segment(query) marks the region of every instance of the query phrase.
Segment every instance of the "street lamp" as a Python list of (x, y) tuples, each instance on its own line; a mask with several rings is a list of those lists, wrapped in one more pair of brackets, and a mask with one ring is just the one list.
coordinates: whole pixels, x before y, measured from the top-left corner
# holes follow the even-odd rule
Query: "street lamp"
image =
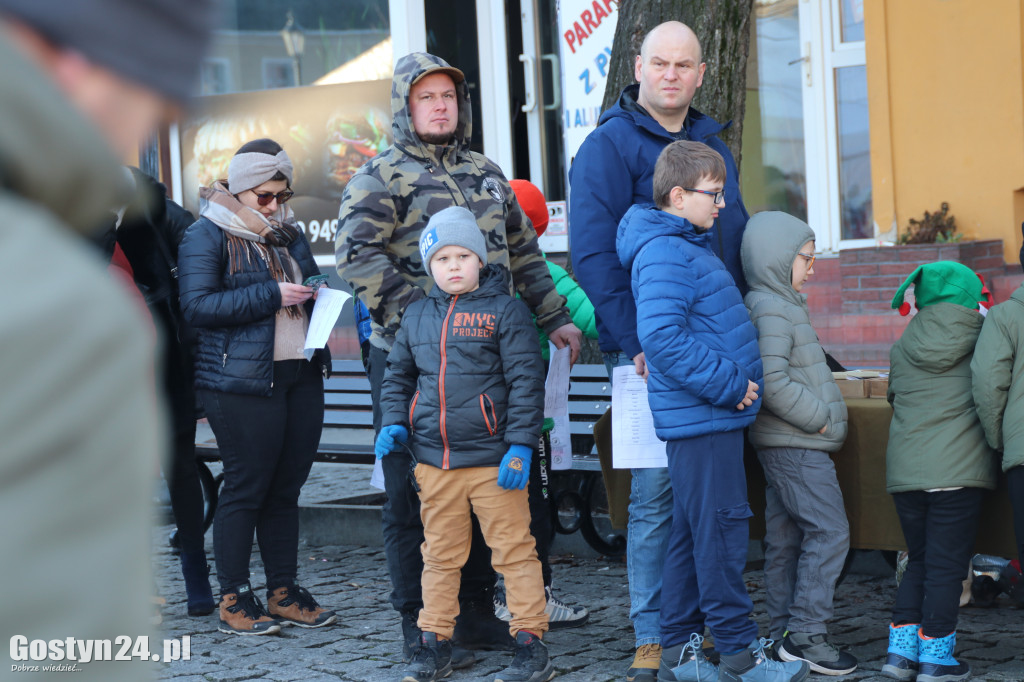
[(292, 57), (295, 82), (296, 86), (301, 85), (301, 67), (300, 62), (304, 49), (305, 36), (303, 28), (294, 18), (292, 11), (290, 9), (287, 14), (287, 20), (286, 24), (280, 33), (284, 42), (286, 53), (291, 59)]

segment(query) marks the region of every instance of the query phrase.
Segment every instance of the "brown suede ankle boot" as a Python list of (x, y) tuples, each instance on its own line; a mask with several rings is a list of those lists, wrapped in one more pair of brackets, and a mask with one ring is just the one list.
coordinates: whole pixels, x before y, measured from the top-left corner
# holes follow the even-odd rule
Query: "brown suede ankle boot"
[(317, 628), (336, 622), (335, 612), (327, 610), (319, 606), (315, 600), (306, 589), (294, 584), (289, 586), (279, 587), (269, 593), (268, 604), (270, 614), (285, 624), (291, 624), (307, 628)]
[(280, 625), (278, 621), (270, 617), (248, 584), (243, 584), (234, 591), (224, 593), (220, 601), (219, 610), (220, 623), (218, 630), (225, 633), (243, 635), (261, 635), (274, 634), (280, 632)]

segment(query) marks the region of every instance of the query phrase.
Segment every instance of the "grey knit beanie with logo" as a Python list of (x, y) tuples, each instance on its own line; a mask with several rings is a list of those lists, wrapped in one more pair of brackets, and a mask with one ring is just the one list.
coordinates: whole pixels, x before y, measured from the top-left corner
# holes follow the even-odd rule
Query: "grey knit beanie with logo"
[(212, 28), (214, 5), (212, 0), (0, 0), (0, 20), (7, 19), (19, 22), (33, 29), (58, 47), (74, 50), (96, 65), (106, 68), (124, 78), (178, 101), (185, 101), (192, 94), (198, 78), (199, 68)]
[(484, 265), (488, 263), (487, 248), (483, 235), (472, 213), (465, 208), (456, 206), (444, 209), (431, 217), (420, 235), (419, 247), (424, 267), (428, 269), (431, 258), (443, 247), (453, 245), (461, 246), (475, 253)]

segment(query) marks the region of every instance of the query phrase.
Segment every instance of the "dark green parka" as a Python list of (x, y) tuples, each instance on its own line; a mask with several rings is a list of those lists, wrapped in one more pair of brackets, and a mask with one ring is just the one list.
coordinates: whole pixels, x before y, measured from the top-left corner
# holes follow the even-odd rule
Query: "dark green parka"
[(888, 398), (894, 409), (886, 457), (886, 480), (889, 493), (957, 487), (976, 487), (994, 489), (996, 480), (996, 458), (988, 446), (975, 407), (972, 391), (971, 361), (984, 318), (976, 311), (960, 305), (942, 302), (925, 307), (918, 312), (891, 350)]
[(981, 331), (972, 363), (974, 401), (988, 442), (993, 449), (1002, 450), (1002, 467), (1004, 471), (1024, 464), (1024, 285), (1015, 291), (1009, 300), (992, 308), (987, 317)]

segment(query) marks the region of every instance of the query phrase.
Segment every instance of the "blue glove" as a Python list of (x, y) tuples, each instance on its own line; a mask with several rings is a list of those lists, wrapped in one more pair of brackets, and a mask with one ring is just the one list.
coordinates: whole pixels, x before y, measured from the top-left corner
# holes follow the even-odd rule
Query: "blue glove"
[(501, 487), (507, 490), (522, 490), (528, 485), (532, 453), (532, 449), (525, 445), (511, 445), (501, 461), (497, 483)]
[(405, 443), (408, 437), (408, 433), (405, 427), (397, 424), (393, 424), (382, 428), (375, 442), (375, 454), (377, 459), (381, 459), (396, 449), (398, 443)]

